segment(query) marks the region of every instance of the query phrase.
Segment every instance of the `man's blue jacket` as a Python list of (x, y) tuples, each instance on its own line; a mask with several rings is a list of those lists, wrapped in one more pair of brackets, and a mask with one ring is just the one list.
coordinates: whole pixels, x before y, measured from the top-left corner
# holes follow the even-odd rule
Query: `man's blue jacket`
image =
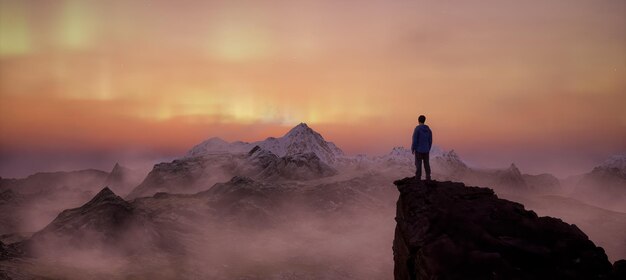
[(432, 144), (432, 133), (429, 127), (425, 124), (421, 124), (416, 126), (412, 137), (412, 143), (411, 150), (416, 152), (423, 153), (427, 153), (430, 151)]

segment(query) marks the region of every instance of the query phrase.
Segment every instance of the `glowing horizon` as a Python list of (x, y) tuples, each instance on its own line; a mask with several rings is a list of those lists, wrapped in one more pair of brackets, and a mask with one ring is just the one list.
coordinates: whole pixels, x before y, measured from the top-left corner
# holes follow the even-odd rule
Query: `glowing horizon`
[[(522, 3), (499, 1), (466, 1), (456, 4), (439, 1), (344, 1), (270, 1), (261, 3), (240, 1), (191, 1), (177, 4), (170, 1), (0, 1), (0, 176), (23, 175), (11, 166), (20, 153), (48, 155), (58, 152), (90, 154), (138, 150), (164, 155), (177, 155), (208, 137), (250, 141), (281, 135), (292, 126), (304, 121), (349, 153), (383, 154), (395, 146), (406, 146), (418, 114), (425, 114), (434, 131), (436, 145), (458, 151), (464, 159), (488, 166), (514, 162), (529, 172), (558, 172), (558, 163), (574, 163), (574, 170), (584, 170), (608, 155), (626, 152), (626, 4), (622, 1), (529, 1)], [(47, 160), (64, 160), (56, 154)]]

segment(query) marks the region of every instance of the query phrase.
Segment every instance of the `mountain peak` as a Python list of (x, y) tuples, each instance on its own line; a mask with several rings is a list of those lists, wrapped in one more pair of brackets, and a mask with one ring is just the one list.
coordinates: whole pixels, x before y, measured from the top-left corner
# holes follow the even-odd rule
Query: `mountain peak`
[(291, 129), (285, 136), (302, 134), (307, 133), (311, 133), (319, 135), (320, 134), (316, 132), (312, 129), (305, 123), (301, 123)]
[(92, 200), (100, 199), (105, 198), (118, 197), (108, 186), (106, 187), (105, 187), (96, 194), (96, 196), (94, 196)]
[(599, 167), (604, 168), (616, 168), (622, 171), (626, 171), (626, 154), (619, 154), (611, 156), (604, 161)]
[(324, 162), (328, 164), (334, 164), (338, 158), (344, 155), (342, 151), (333, 143), (325, 140), (320, 133), (316, 132), (305, 123), (303, 122), (290, 129), (284, 136), (276, 138), (269, 137), (262, 141), (249, 143), (237, 141), (230, 143), (216, 137), (208, 139), (192, 148), (187, 154), (188, 157), (204, 156), (218, 154), (246, 154), (251, 155), (260, 150), (256, 146), (273, 154), (279, 157), (289, 156), (297, 154), (313, 152)]
[(112, 179), (116, 177), (120, 177), (116, 179), (121, 179), (122, 176), (129, 171), (129, 169), (123, 166), (116, 162), (113, 168), (109, 174), (108, 178)]
[(88, 202), (82, 207), (88, 207), (104, 203), (108, 203), (110, 202), (124, 204), (128, 204), (126, 201), (117, 195), (107, 186), (106, 186), (99, 192)]
[(107, 186), (103, 188), (94, 198), (100, 197), (115, 196), (116, 196), (114, 192)]

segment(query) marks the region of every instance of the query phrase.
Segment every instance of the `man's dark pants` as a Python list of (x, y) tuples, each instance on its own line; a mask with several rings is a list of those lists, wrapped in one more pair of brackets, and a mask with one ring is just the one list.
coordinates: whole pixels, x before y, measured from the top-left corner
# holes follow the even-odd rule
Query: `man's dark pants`
[(416, 152), (415, 155), (416, 176), (416, 179), (421, 179), (422, 169), (422, 160), (424, 163), (424, 167), (426, 174), (426, 179), (429, 180), (431, 179), (431, 172), (429, 160), (429, 153), (422, 153)]

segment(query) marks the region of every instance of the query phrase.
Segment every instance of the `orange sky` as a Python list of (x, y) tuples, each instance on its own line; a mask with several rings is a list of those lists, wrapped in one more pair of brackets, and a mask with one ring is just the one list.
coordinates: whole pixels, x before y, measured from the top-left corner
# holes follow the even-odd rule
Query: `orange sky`
[[(178, 155), (205, 138), (218, 135), (228, 140), (257, 140), (280, 135), (299, 122), (306, 122), (349, 153), (381, 154), (396, 146), (407, 145), (418, 114), (426, 114), (439, 146), (457, 149), (463, 158), (478, 165), (495, 166), (515, 162), (528, 172), (563, 172), (563, 164), (582, 172), (611, 154), (626, 151), (626, 4), (622, 1), (280, 1), (100, 1), (78, 0), (52, 1), (0, 1), (0, 176), (22, 176), (39, 169), (98, 167), (109, 164), (120, 153), (150, 153), (154, 158)], [(80, 164), (60, 164), (72, 157), (84, 158)], [(97, 157), (95, 166), (89, 166), (89, 156)], [(59, 167), (37, 162), (59, 162)]]

